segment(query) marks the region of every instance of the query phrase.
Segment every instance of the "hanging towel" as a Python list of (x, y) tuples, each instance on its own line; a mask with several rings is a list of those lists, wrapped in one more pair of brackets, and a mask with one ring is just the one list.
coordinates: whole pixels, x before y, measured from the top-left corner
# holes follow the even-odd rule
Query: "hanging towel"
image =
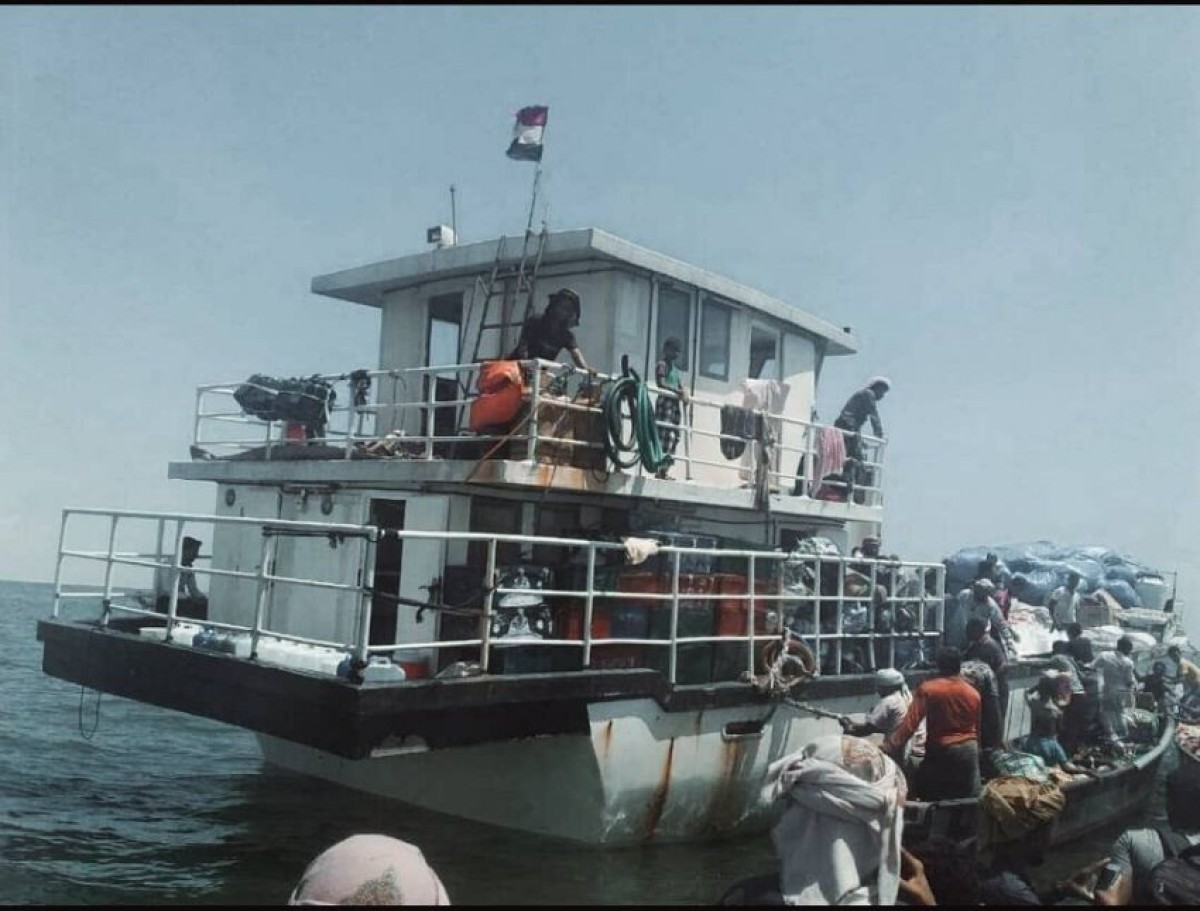
[(825, 426), (821, 431), (818, 443), (816, 463), (811, 485), (813, 491), (812, 496), (817, 499), (822, 491), (825, 476), (833, 474), (841, 474), (846, 460), (846, 453), (843, 433), (835, 427)]

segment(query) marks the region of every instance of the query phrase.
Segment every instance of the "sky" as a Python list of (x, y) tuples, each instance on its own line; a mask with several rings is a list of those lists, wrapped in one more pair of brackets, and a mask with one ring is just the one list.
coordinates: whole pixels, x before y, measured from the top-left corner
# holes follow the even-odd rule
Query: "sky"
[(0, 579), (51, 580), (61, 511), (66, 506), (212, 512), (213, 485), (166, 479), (167, 462), (187, 460), (196, 386), (263, 373), (284, 377), (376, 365), (379, 311), (310, 294), (312, 276), (424, 250), (425, 227), (450, 220), (449, 184), (457, 185), (460, 241), (482, 241), (523, 229), (531, 166), (504, 157), (518, 107), (549, 104), (543, 197), (551, 230), (594, 226), (769, 293), (855, 333), (860, 353), (827, 364), (817, 404), (826, 421), (870, 375), (887, 374), (894, 386), (880, 408), (889, 441), (884, 550), (935, 561), (964, 546), (1041, 540), (1108, 547), (1180, 575), (1180, 594), (1200, 616), (1200, 563), (1191, 522), (1200, 510), (1200, 383), (1192, 366), (1200, 329), (1200, 10), (1184, 7), (4, 7), (0, 8), (0, 356), (8, 377), (0, 449)]

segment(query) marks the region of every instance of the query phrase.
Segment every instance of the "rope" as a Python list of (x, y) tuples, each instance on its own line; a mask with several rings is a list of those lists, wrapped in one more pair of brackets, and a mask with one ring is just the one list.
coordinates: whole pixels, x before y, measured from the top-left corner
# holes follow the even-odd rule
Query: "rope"
[[(77, 716), (77, 721), (80, 734), (85, 741), (91, 741), (98, 730), (100, 719), (100, 702), (102, 694), (102, 690), (96, 690), (96, 696), (94, 705), (92, 726), (90, 730), (85, 729), (84, 720), (84, 709), (86, 686), (81, 682)], [(86, 639), (83, 664), (83, 675), (85, 679), (91, 662), (91, 638), (99, 632), (99, 627), (93, 627)]]
[[(664, 452), (647, 386), (630, 366), (627, 355), (622, 358), (622, 376), (611, 384), (603, 399), (602, 412), (605, 428), (605, 453), (618, 468), (629, 469), (640, 463), (648, 471), (656, 473), (670, 467), (674, 459)], [(623, 403), (628, 410), (632, 432), (627, 440), (624, 435)]]
[(773, 699), (787, 699), (793, 689), (816, 675), (817, 663), (813, 653), (804, 642), (784, 632), (784, 636), (765, 645), (761, 654), (766, 669), (763, 674), (751, 678), (750, 682), (757, 692), (767, 695)]

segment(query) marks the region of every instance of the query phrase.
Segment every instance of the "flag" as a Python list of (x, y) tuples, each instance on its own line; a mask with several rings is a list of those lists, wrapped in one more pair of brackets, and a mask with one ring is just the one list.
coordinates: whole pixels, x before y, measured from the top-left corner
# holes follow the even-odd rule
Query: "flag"
[(543, 145), (543, 133), (548, 115), (548, 106), (530, 106), (521, 109), (517, 114), (511, 143), (506, 153), (508, 157), (515, 160), (540, 161), (542, 157)]

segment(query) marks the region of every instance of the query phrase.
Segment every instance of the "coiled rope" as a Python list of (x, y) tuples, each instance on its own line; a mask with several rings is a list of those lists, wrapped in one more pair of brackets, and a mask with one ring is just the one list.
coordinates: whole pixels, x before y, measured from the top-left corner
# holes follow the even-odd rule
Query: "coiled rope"
[[(621, 469), (632, 468), (640, 462), (647, 471), (656, 473), (669, 467), (675, 459), (664, 452), (647, 386), (630, 366), (626, 354), (622, 359), (622, 376), (611, 384), (605, 394), (602, 404), (602, 414), (605, 430), (604, 446), (608, 459)], [(630, 436), (626, 437), (624, 431), (625, 417), (622, 407), (627, 411), (631, 425)]]

